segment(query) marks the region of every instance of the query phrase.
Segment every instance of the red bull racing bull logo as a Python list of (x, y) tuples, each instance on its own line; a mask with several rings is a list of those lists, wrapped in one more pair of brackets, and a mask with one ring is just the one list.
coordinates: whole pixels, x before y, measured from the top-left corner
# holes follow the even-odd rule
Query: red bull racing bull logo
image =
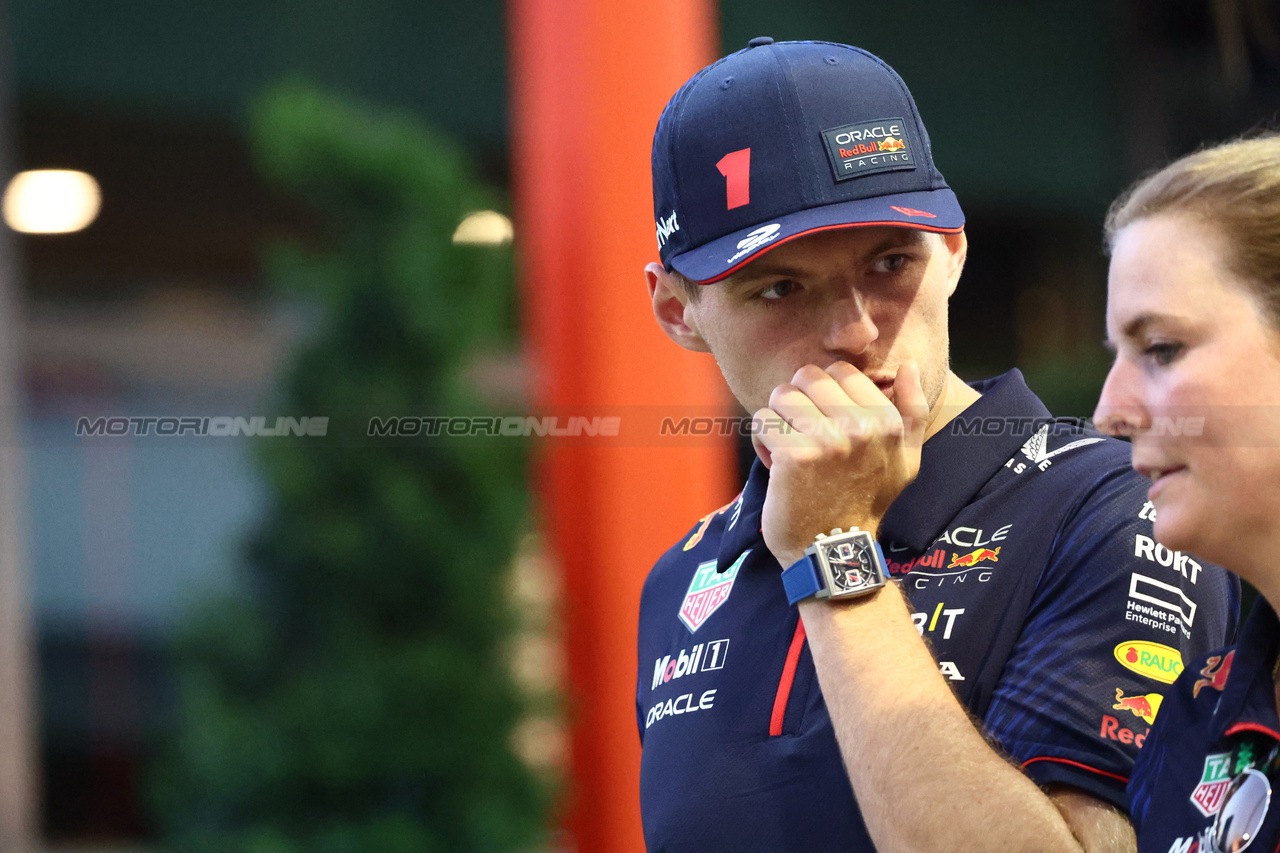
[(889, 152), (905, 150), (906, 146), (904, 140), (890, 137), (878, 143), (878, 151)]
[(1201, 678), (1196, 681), (1193, 688), (1193, 698), (1197, 698), (1202, 688), (1209, 687), (1220, 692), (1224, 690), (1228, 679), (1234, 655), (1234, 649), (1224, 657), (1216, 655), (1206, 658), (1206, 665), (1200, 671)]
[(970, 567), (984, 561), (998, 562), (998, 557), (1000, 546), (995, 549), (979, 548), (965, 555), (953, 554), (953, 558), (946, 568), (965, 567)]
[(740, 568), (750, 551), (742, 553), (724, 573), (718, 573), (716, 560), (707, 561), (698, 565), (678, 614), (679, 618), (691, 633), (697, 631), (715, 611), (727, 601)]
[(1163, 698), (1162, 694), (1154, 693), (1124, 697), (1122, 689), (1116, 688), (1116, 700), (1112, 708), (1116, 710), (1127, 710), (1144, 721), (1149, 725), (1153, 724)]

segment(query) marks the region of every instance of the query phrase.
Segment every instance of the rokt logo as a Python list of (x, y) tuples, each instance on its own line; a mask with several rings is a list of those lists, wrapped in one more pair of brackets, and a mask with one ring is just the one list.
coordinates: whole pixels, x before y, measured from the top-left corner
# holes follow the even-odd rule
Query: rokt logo
[(940, 616), (945, 618), (942, 640), (950, 640), (956, 618), (965, 613), (965, 608), (958, 608), (944, 609), (944, 602), (938, 602), (931, 616), (926, 612), (913, 613), (911, 618), (921, 636), (927, 631), (933, 633), (938, 626)]

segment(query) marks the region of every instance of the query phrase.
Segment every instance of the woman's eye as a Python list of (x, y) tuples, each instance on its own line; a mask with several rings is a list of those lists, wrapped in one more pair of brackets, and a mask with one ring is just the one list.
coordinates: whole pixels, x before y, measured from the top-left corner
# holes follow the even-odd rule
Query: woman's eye
[(1183, 348), (1182, 343), (1172, 342), (1159, 342), (1149, 344), (1144, 351), (1144, 355), (1160, 365), (1168, 365), (1174, 360)]
[(775, 300), (780, 299), (792, 293), (796, 288), (796, 284), (790, 280), (781, 280), (771, 285), (760, 293), (760, 298), (768, 300)]

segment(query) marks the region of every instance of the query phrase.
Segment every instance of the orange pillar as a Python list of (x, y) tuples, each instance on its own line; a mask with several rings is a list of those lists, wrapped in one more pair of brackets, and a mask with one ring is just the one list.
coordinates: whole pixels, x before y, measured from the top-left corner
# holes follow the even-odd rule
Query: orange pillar
[(657, 441), (655, 412), (722, 405), (728, 396), (712, 359), (685, 352), (665, 338), (652, 318), (642, 274), (643, 265), (657, 257), (650, 179), (650, 145), (661, 107), (685, 80), (714, 57), (714, 0), (651, 0), (641, 3), (598, 0), (509, 0), (512, 112), (511, 141), (518, 255), (535, 407), (562, 412), (621, 416), (621, 437), (580, 443), (546, 439), (534, 471), (540, 511), (554, 557), (564, 571), (563, 636), (567, 656), (571, 747), (569, 784), (562, 819), (579, 853), (643, 851), (638, 799), (639, 745), (635, 713), (637, 608), (643, 578), (655, 559), (701, 516), (725, 503), (734, 493), (731, 446), (664, 446)]

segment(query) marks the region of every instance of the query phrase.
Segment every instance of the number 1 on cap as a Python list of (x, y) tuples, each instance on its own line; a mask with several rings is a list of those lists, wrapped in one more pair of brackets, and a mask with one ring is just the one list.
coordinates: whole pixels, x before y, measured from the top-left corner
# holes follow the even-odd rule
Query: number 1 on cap
[(718, 170), (726, 178), (726, 201), (728, 210), (749, 204), (750, 162), (750, 148), (745, 148), (725, 155), (716, 165)]

